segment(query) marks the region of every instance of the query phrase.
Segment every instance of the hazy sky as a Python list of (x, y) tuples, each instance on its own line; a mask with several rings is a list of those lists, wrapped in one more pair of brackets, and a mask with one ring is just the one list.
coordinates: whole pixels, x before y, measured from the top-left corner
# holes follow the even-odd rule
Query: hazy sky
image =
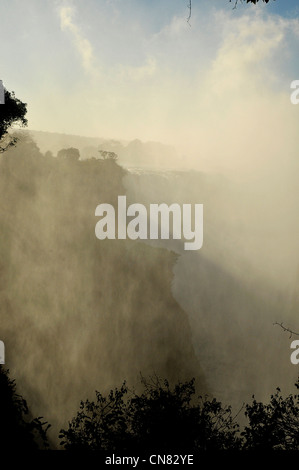
[(27, 0), (2, 0), (0, 6), (1, 29), (0, 76), (8, 90), (14, 90), (19, 98), (28, 103), (28, 120), (31, 129), (110, 138), (152, 140), (176, 145), (180, 152), (192, 157), (210, 161), (221, 158), (220, 165), (238, 161), (241, 145), (256, 155), (284, 152), (294, 154), (299, 115), (299, 107), (290, 104), (290, 82), (299, 78), (299, 9), (297, 0), (277, 0), (268, 4), (249, 5), (242, 3), (234, 11), (228, 0), (194, 0), (190, 25), (185, 21), (188, 15), (187, 0)]

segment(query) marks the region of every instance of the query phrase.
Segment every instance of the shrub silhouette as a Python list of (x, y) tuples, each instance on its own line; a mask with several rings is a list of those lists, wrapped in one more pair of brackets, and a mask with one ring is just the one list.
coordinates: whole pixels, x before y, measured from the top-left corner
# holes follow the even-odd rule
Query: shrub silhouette
[[(243, 448), (265, 451), (272, 450), (299, 450), (299, 394), (290, 394), (284, 399), (281, 394), (281, 390), (277, 388), (275, 394), (271, 395), (270, 402), (266, 404), (256, 401), (254, 396), (251, 404), (246, 405), (245, 415), (248, 417), (249, 423), (242, 434), (244, 441)], [(299, 378), (294, 386), (299, 390)]]
[[(284, 398), (278, 387), (268, 403), (258, 402), (253, 395), (252, 403), (245, 405), (245, 415), (249, 420), (242, 433), (230, 406), (224, 408), (218, 400), (195, 396), (195, 379), (171, 387), (168, 381), (155, 376), (148, 379), (141, 377), (142, 393), (129, 390), (125, 382), (121, 387), (110, 391), (106, 396), (96, 391), (96, 401), (81, 401), (80, 410), (70, 423), (68, 429), (59, 431), (60, 444), (68, 451), (92, 450), (108, 453), (134, 453), (138, 449), (139, 454), (151, 452), (183, 454), (205, 451), (241, 450), (268, 451), (282, 450), (289, 451), (299, 450), (299, 394), (291, 394)], [(48, 448), (47, 431), (50, 425), (40, 417), (32, 419), (25, 399), (17, 393), (15, 381), (9, 378), (9, 373), (0, 366), (0, 451), (15, 450), (36, 450)], [(299, 378), (295, 386), (299, 390)]]
[(203, 450), (215, 450), (236, 449), (240, 447), (239, 428), (232, 415), (230, 407), (223, 408), (220, 402), (214, 399), (210, 401), (201, 397), (194, 399), (195, 390), (194, 379), (183, 383), (179, 383), (171, 388), (167, 380), (162, 381), (157, 377), (147, 379), (142, 378), (143, 392), (138, 394), (129, 390), (125, 383), (119, 389), (111, 390), (108, 396), (103, 396), (100, 392), (96, 391), (96, 401), (82, 401), (77, 415), (69, 424), (69, 428), (60, 432), (61, 445), (68, 450), (96, 450), (106, 452), (123, 452), (132, 451), (138, 448), (139, 452), (191, 452)]
[(50, 425), (41, 421), (42, 417), (32, 419), (25, 399), (16, 392), (16, 381), (9, 378), (9, 372), (0, 365), (0, 446), (1, 452), (12, 449), (17, 450), (32, 450), (45, 449), (48, 447), (47, 436), (47, 431)]

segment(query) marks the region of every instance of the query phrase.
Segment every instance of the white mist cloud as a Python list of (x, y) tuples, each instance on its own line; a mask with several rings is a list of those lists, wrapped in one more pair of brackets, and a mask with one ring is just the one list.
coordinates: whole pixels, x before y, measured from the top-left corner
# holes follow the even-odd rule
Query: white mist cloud
[(87, 73), (94, 74), (96, 70), (94, 62), (95, 62), (95, 58), (93, 48), (91, 43), (84, 35), (81, 29), (75, 20), (76, 16), (76, 10), (74, 6), (70, 4), (62, 3), (58, 9), (59, 16), (61, 29), (63, 32), (70, 33), (71, 37), (79, 55), (81, 59), (83, 68)]
[[(69, 33), (75, 47), (81, 59), (82, 68), (91, 75), (99, 79), (101, 71), (97, 59), (101, 51), (96, 52), (90, 40), (86, 38), (80, 26), (80, 22), (78, 13), (74, 5), (68, 2), (63, 2), (58, 8), (61, 30), (66, 33)], [(105, 65), (105, 73), (106, 77), (113, 77), (113, 82), (117, 79), (122, 80), (126, 80), (139, 81), (154, 75), (156, 71), (156, 63), (153, 57), (147, 56), (140, 65), (131, 65), (122, 63), (113, 65)], [(114, 4), (111, 4), (114, 14), (119, 13)], [(102, 34), (107, 34), (107, 32), (103, 30)], [(114, 48), (115, 44), (110, 45)]]
[[(53, 89), (51, 95), (41, 90), (32, 97), (29, 112), (31, 128), (91, 136), (162, 141), (176, 146), (185, 159), (186, 166), (206, 169), (239, 170), (253, 173), (258, 168), (264, 171), (269, 163), (274, 162), (277, 167), (295, 159), (298, 115), (299, 107), (290, 104), (290, 83), (297, 78), (293, 72), (299, 49), (299, 20), (286, 18), (269, 14), (267, 9), (246, 9), (245, 13), (210, 8), (204, 11), (200, 9), (193, 11), (191, 27), (187, 23), (185, 16), (170, 16), (157, 23), (150, 18), (151, 8), (147, 17), (127, 8), (122, 2), (99, 2), (96, 9), (91, 2), (74, 3), (67, 1), (58, 3), (60, 34), (57, 38), (62, 50), (56, 50), (60, 65), (54, 72), (63, 79), (50, 84), (48, 78), (44, 77), (44, 87)], [(81, 61), (81, 74), (75, 55), (70, 55), (70, 41)]]
[[(290, 83), (293, 77), (288, 71), (290, 62), (295, 59), (299, 44), (295, 37), (298, 26), (298, 19), (290, 20), (258, 14), (235, 18), (221, 12), (208, 20), (212, 28), (218, 27), (218, 40), (205, 31), (206, 25), (197, 19), (195, 27), (199, 29), (196, 55), (194, 52), (194, 62), (199, 61), (187, 78), (182, 72), (174, 76), (174, 80), (169, 80), (169, 86), (159, 97), (159, 109), (157, 115), (165, 114), (161, 119), (164, 135), (170, 142), (172, 138), (186, 155), (193, 154), (193, 159), (187, 160), (185, 164), (200, 167), (210, 166), (217, 169), (254, 171), (276, 161), (276, 165), (288, 164), (290, 158), (296, 155), (296, 133), (298, 110), (290, 105)], [(210, 46), (210, 39), (213, 43), (214, 52), (210, 58), (206, 57), (204, 49)], [(163, 123), (171, 124), (166, 130)], [(173, 115), (166, 110), (172, 107)], [(174, 33), (171, 27), (168, 37)], [(181, 79), (181, 89), (177, 86)], [(163, 34), (165, 39), (167, 29)], [(184, 43), (187, 51), (188, 44)]]
[(148, 57), (143, 65), (138, 66), (140, 67), (126, 66), (121, 66), (117, 67), (116, 72), (120, 79), (128, 79), (134, 81), (140, 81), (146, 78), (153, 76), (157, 70), (157, 66), (156, 62), (154, 58)]

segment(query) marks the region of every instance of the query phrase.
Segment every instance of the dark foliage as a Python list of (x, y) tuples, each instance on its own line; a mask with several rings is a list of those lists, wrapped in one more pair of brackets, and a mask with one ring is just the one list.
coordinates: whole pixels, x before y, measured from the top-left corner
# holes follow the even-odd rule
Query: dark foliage
[(194, 452), (200, 450), (217, 450), (236, 449), (240, 447), (240, 440), (237, 435), (239, 428), (232, 415), (230, 407), (222, 407), (221, 403), (215, 400), (209, 401), (201, 397), (194, 399), (195, 389), (193, 379), (184, 383), (179, 383), (172, 388), (166, 380), (162, 382), (156, 377), (147, 381), (142, 377), (142, 383), (144, 391), (140, 394), (130, 392), (124, 383), (120, 389), (112, 390), (108, 396), (103, 396), (100, 392), (96, 392), (96, 401), (82, 401), (78, 414), (69, 424), (68, 430), (61, 430), (60, 434), (61, 444), (68, 450), (95, 450), (107, 452), (128, 452), (138, 448), (140, 452)]
[[(249, 421), (249, 426), (246, 426), (242, 434), (244, 439), (244, 448), (264, 451), (273, 450), (299, 450), (299, 394), (290, 394), (284, 399), (281, 394), (281, 390), (277, 387), (276, 393), (272, 395), (269, 403), (265, 404), (256, 401), (254, 397), (251, 404), (247, 404), (245, 413)], [(295, 385), (299, 390), (299, 379)]]
[(0, 365), (0, 446), (1, 452), (13, 449), (18, 450), (32, 450), (45, 449), (48, 447), (47, 436), (47, 431), (50, 425), (42, 421), (42, 417), (32, 419), (26, 401), (21, 395), (17, 394), (15, 380), (9, 379), (9, 372), (4, 369)]
[(78, 161), (80, 157), (80, 154), (78, 149), (74, 148), (69, 148), (65, 149), (62, 149), (58, 151), (57, 156), (59, 158), (66, 159), (74, 161)]
[(27, 111), (27, 105), (15, 97), (14, 92), (10, 92), (5, 89), (5, 104), (0, 106), (0, 153), (4, 151), (9, 147), (15, 145), (16, 141), (17, 141), (16, 137), (9, 137), (7, 133), (10, 127), (15, 124), (19, 125), (23, 127), (27, 125), (27, 119), (25, 118)]
[[(269, 403), (257, 402), (253, 396), (252, 403), (245, 405), (245, 412), (248, 422), (242, 433), (230, 407), (223, 407), (221, 403), (215, 399), (209, 400), (201, 397), (195, 398), (194, 379), (171, 387), (167, 381), (162, 381), (156, 377), (147, 381), (142, 377), (143, 392), (139, 394), (129, 391), (125, 383), (120, 389), (112, 390), (107, 397), (96, 391), (96, 401), (82, 401), (78, 414), (69, 424), (69, 428), (60, 432), (61, 445), (68, 450), (97, 450), (108, 453), (119, 452), (132, 452), (137, 449), (142, 453), (154, 452), (165, 453), (195, 453), (205, 451), (259, 451), (263, 452), (276, 451), (299, 451), (299, 394), (291, 394), (283, 399), (279, 387), (271, 397)], [(295, 385), (299, 390), (299, 379)]]

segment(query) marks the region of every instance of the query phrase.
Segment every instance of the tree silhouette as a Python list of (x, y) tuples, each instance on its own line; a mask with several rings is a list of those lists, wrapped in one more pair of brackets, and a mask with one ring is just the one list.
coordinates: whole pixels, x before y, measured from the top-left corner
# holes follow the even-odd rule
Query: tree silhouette
[[(156, 376), (147, 380), (142, 377), (143, 393), (130, 392), (125, 383), (118, 389), (113, 390), (106, 396), (96, 391), (96, 401), (82, 400), (79, 413), (69, 424), (69, 429), (60, 431), (61, 445), (68, 450), (97, 450), (106, 453), (123, 453), (130, 452), (132, 456), (136, 450), (141, 454), (152, 452), (176, 454), (194, 454), (204, 451), (221, 451), (225, 450), (236, 451), (299, 451), (299, 397), (297, 393), (283, 397), (278, 387), (268, 403), (258, 402), (253, 395), (252, 402), (244, 406), (248, 424), (244, 426), (242, 432), (230, 407), (223, 407), (221, 403), (215, 399), (210, 400), (202, 397), (195, 397), (194, 379), (178, 384), (171, 388), (167, 380), (162, 381)], [(299, 390), (299, 378), (294, 386)]]
[(47, 436), (47, 431), (50, 425), (42, 421), (42, 417), (32, 419), (25, 399), (16, 392), (16, 381), (9, 378), (9, 372), (0, 365), (0, 448), (1, 452), (13, 449), (16, 450), (32, 450), (45, 449), (48, 447)]
[(100, 155), (101, 155), (103, 160), (117, 161), (118, 157), (118, 156), (115, 152), (111, 151), (99, 150)]
[(5, 151), (9, 147), (15, 145), (17, 140), (16, 136), (12, 137), (8, 137), (8, 131), (12, 125), (17, 124), (23, 127), (27, 125), (27, 119), (25, 118), (27, 111), (27, 105), (15, 97), (14, 92), (10, 92), (5, 89), (5, 103), (0, 105), (0, 153)]
[(78, 161), (80, 158), (80, 153), (78, 149), (76, 148), (70, 147), (72, 148), (63, 149), (59, 150), (57, 154), (57, 156), (58, 158), (70, 161)]
[[(242, 435), (244, 439), (244, 449), (248, 450), (252, 449), (265, 451), (274, 450), (299, 450), (299, 394), (291, 394), (284, 398), (281, 396), (281, 390), (277, 388), (275, 394), (271, 395), (270, 403), (266, 404), (256, 401), (253, 395), (252, 404), (247, 404), (245, 414), (249, 421), (249, 426), (246, 426)], [(299, 378), (294, 386), (299, 390)]]
[(239, 427), (232, 415), (231, 408), (222, 407), (221, 403), (214, 399), (210, 401), (201, 397), (194, 399), (195, 390), (194, 379), (183, 383), (179, 383), (171, 388), (167, 380), (161, 381), (157, 376), (147, 380), (142, 377), (143, 392), (138, 394), (129, 390), (125, 383), (119, 389), (111, 390), (108, 396), (103, 396), (100, 392), (96, 391), (96, 401), (82, 401), (77, 415), (69, 424), (69, 429), (60, 431), (61, 444), (68, 450), (96, 450), (106, 452), (132, 452), (137, 449), (143, 453), (156, 451), (172, 453), (214, 450), (239, 449), (241, 440), (238, 436)]

